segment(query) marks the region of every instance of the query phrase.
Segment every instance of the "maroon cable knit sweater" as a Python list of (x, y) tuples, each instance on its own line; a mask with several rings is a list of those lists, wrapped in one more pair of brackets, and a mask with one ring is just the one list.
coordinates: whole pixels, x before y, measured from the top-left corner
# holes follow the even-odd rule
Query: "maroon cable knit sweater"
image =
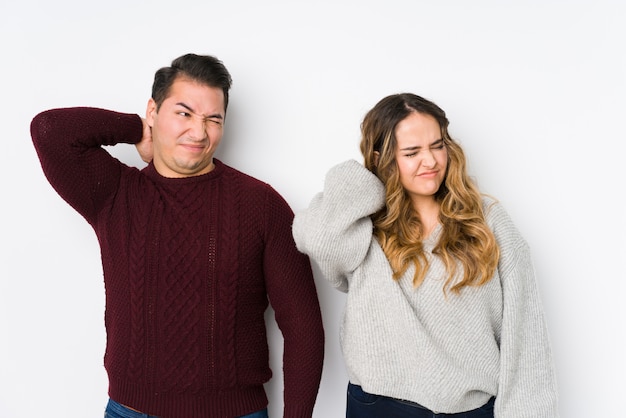
[(31, 123), (31, 134), (45, 174), (58, 193), (87, 220), (94, 229), (100, 244), (106, 292), (105, 324), (107, 331), (107, 344), (104, 362), (109, 378), (109, 396), (116, 401), (146, 413), (166, 418), (231, 418), (263, 409), (268, 404), (263, 385), (271, 376), (264, 318), (269, 298), (284, 339), (284, 417), (311, 417), (320, 382), (323, 358), (324, 338), (318, 299), (309, 260), (296, 249), (291, 232), (293, 213), (282, 197), (268, 185), (215, 160), (215, 169), (208, 174), (185, 178), (163, 178), (150, 163), (143, 171), (126, 166), (112, 156), (101, 146), (139, 142), (142, 136), (142, 122), (140, 116), (90, 108), (70, 108), (46, 111), (36, 116)]

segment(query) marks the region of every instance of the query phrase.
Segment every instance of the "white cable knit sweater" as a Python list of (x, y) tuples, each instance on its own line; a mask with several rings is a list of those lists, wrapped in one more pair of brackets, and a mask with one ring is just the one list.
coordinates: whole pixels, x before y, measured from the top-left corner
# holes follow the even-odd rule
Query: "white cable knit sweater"
[[(292, 231), (299, 250), (310, 256), (333, 286), (348, 294), (341, 330), (341, 345), (350, 380), (368, 392), (416, 402), (436, 412), (457, 413), (477, 408), (496, 395), (495, 418), (558, 417), (556, 383), (548, 337), (528, 246), (501, 205), (485, 197), (486, 217), (501, 249), (501, 256), (496, 275), (484, 286), (464, 288), (460, 295), (442, 292), (446, 274), (443, 264), (436, 256), (430, 256), (431, 264), (426, 279), (417, 289), (412, 286), (413, 267), (398, 281), (394, 281), (388, 261), (372, 233), (371, 215), (384, 205), (384, 188), (379, 179), (356, 161), (350, 160), (336, 166), (327, 173), (323, 192), (316, 195), (307, 210), (296, 213)], [(441, 230), (439, 225), (423, 244), (429, 254), (436, 243)]]

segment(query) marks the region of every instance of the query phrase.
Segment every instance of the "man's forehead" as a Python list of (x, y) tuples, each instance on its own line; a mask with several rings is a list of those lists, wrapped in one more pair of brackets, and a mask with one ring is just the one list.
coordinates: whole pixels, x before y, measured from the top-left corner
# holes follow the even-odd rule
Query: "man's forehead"
[(184, 107), (191, 112), (204, 116), (208, 116), (217, 113), (224, 114), (224, 93), (221, 88), (211, 86), (191, 80), (185, 79), (176, 79), (172, 85), (168, 97), (164, 100), (169, 101), (171, 105)]

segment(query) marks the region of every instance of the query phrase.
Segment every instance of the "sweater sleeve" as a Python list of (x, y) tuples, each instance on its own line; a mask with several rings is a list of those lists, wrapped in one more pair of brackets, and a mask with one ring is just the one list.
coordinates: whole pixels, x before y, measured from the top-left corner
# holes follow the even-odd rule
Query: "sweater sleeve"
[(333, 167), (327, 174), (323, 191), (314, 197), (309, 208), (296, 214), (293, 226), (293, 233), (298, 249), (312, 258), (319, 266), (324, 276), (334, 287), (344, 292), (349, 291), (347, 278), (364, 260), (371, 242), (373, 227), (370, 216), (383, 207), (385, 196), (384, 186), (376, 176), (356, 161), (350, 160)]
[(312, 416), (322, 374), (324, 351), (324, 333), (321, 312), (316, 288), (309, 258), (297, 250), (291, 232), (293, 213), (285, 200), (271, 188), (268, 194), (267, 223), (264, 256), (264, 272), (268, 296), (275, 314), (275, 320), (283, 336), (284, 343), (283, 358), (284, 388), (284, 418), (308, 418)]
[(495, 418), (533, 417), (542, 418), (558, 418), (557, 392), (556, 379), (548, 333), (537, 285), (529, 247), (516, 229), (508, 215), (500, 205), (496, 204), (490, 210), (494, 212), (491, 216), (494, 232), (501, 250), (501, 257), (498, 268), (503, 290), (503, 316), (500, 346), (500, 373), (498, 393), (496, 397)]
[(99, 207), (114, 193), (118, 186), (122, 164), (101, 147), (121, 143), (136, 143), (141, 140), (143, 131), (141, 118), (137, 115), (119, 113), (102, 109), (79, 107), (77, 108), (53, 109), (38, 114), (31, 122), (31, 136), (45, 175), (58, 194), (93, 225)]

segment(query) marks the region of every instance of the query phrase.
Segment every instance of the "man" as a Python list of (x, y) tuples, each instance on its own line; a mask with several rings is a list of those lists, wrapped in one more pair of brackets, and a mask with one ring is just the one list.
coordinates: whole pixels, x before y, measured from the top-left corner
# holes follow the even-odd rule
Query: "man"
[[(188, 54), (175, 59), (171, 66), (157, 70), (145, 118), (101, 109), (87, 108), (53, 109), (35, 116), (30, 131), (45, 174), (57, 192), (91, 224), (100, 243), (106, 292), (105, 324), (107, 331), (105, 366), (109, 379), (109, 402), (105, 416), (116, 417), (154, 416), (162, 418), (225, 417), (267, 417), (267, 398), (262, 385), (271, 378), (264, 316), (269, 298), (284, 339), (284, 417), (311, 417), (321, 377), (324, 337), (318, 300), (309, 260), (296, 250), (291, 233), (293, 213), (282, 197), (271, 187), (228, 166), (213, 157), (223, 135), (231, 78), (223, 64), (214, 57)], [(102, 146), (132, 142), (148, 166), (141, 170), (124, 165), (105, 151)]]

